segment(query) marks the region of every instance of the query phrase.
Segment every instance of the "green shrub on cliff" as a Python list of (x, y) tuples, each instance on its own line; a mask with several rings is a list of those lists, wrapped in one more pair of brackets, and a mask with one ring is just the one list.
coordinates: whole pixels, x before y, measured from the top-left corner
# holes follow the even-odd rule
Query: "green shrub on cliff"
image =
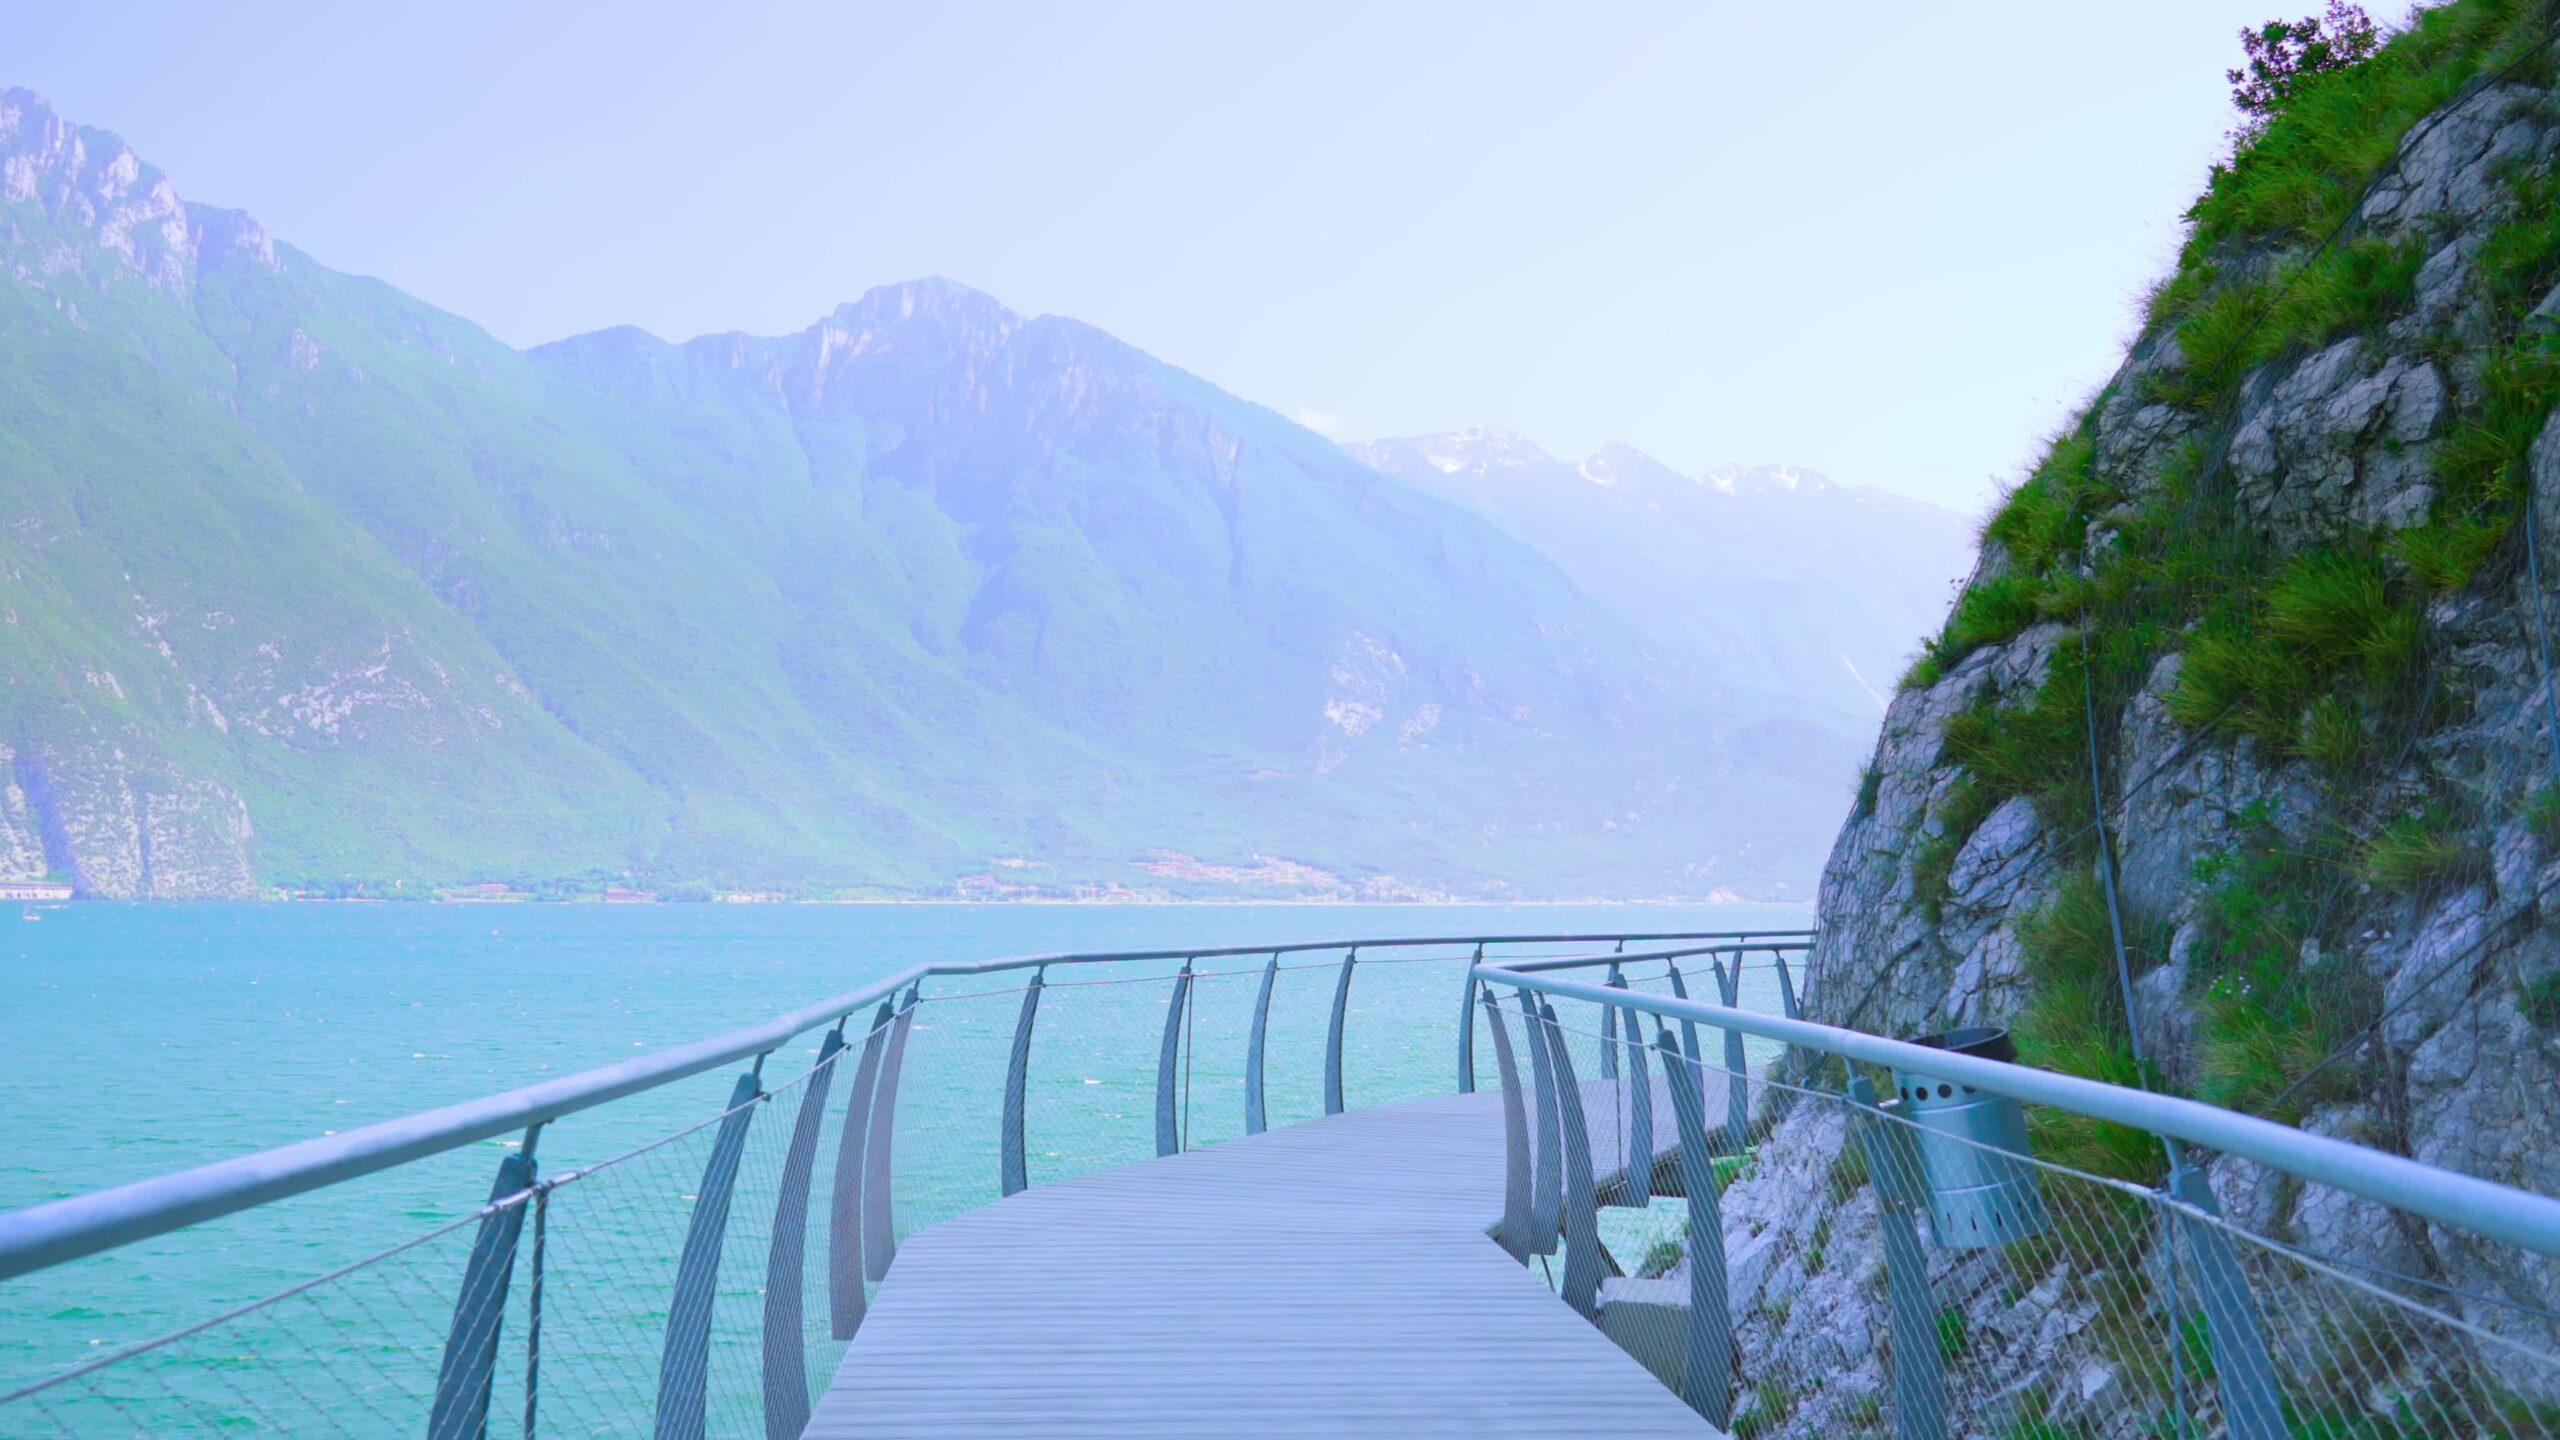
[[(1948, 720), (1941, 763), (1963, 766), (1980, 805), (2016, 794), (2034, 798), (2056, 860), (2073, 879), (2021, 928), (2034, 997), (2014, 1028), (2034, 1062), (2107, 1079), (2134, 1076), (2098, 865), (2086, 714), (2115, 718), (2162, 654), (2183, 652), (2166, 707), (2189, 730), (2253, 736), (2275, 754), (2310, 758), (2342, 798), (2381, 753), (2403, 754), (2428, 719), (2424, 611), (2429, 595), (2465, 585), (2511, 541), (2530, 444), (2560, 397), (2560, 346), (2523, 319), (2560, 276), (2560, 177), (2522, 169), (2502, 177), (2514, 199), (2475, 257), (2492, 314), (2485, 361), (2432, 442), (2438, 487), (2428, 523), (2395, 532), (2331, 533), (2306, 550), (2277, 542), (2264, 515), (2243, 514), (2225, 458), (2242, 385), (2254, 371), (2384, 327), (2412, 312), (2422, 267), (2446, 237), (2434, 232), (2358, 233), (2348, 217), (2416, 124), (2486, 75), (2548, 82), (2552, 7), (2546, 0), (2460, 0), (2422, 12), (2379, 49), (2282, 86), (2195, 204), (2177, 268), (2150, 300), (2140, 402), (2189, 410), (2194, 441), (2171, 455), (2099, 453), (2097, 418), (2113, 397), (2103, 393), (1984, 525), (2007, 561), (1968, 594), (1907, 683), (1931, 683), (1962, 656), (2048, 617), (2073, 625), (2034, 691), (1990, 699)], [(2201, 1021), (2199, 1087), (2220, 1103), (2290, 1114), (2353, 1076), (2343, 1063), (2296, 1083), (2364, 1026), (2375, 1005), (2343, 967), (2318, 959), (2341, 884), (2421, 885), (2473, 862), (2440, 823), (2338, 831), (2299, 851), (2276, 843), (2262, 816), (2219, 870), (2199, 877), (2215, 917), (2194, 986)], [(2073, 1162), (2117, 1174), (2154, 1163), (2101, 1135), (2051, 1136)], [(1914, 857), (1940, 889), (1952, 853), (1942, 843)], [(2163, 936), (2133, 936), (2135, 971), (2160, 960)], [(2149, 778), (2109, 774), (2111, 794)], [(2103, 767), (2113, 730), (2096, 736)]]

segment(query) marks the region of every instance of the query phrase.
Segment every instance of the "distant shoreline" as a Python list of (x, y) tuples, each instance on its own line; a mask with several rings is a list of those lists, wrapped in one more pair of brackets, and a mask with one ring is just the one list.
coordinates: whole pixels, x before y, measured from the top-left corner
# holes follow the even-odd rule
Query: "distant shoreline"
[(534, 899), (469, 899), (351, 896), (278, 898), (126, 899), (87, 897), (56, 901), (26, 902), (26, 909), (44, 910), (101, 905), (147, 906), (177, 908), (204, 905), (300, 906), (305, 905), (403, 905), (500, 908), (636, 908), (688, 906), (741, 908), (899, 906), (990, 908), (1016, 906), (1192, 907), (1209, 906), (1290, 906), (1324, 908), (1653, 908), (1745, 905), (1812, 910), (1812, 899), (1762, 899), (1745, 897), (1612, 899), (1582, 898), (1500, 899), (1489, 898), (1383, 899), (1289, 897), (1014, 897), (992, 898), (928, 897), (872, 897), (754, 901), (684, 900), (606, 901), (592, 897), (561, 900)]

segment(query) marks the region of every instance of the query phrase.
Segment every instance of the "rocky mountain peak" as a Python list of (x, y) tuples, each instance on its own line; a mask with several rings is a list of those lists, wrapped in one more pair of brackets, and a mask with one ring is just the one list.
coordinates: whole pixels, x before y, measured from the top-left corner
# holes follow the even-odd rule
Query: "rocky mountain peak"
[(46, 256), (47, 272), (91, 271), (94, 251), (103, 251), (154, 287), (184, 294), (189, 288), (197, 252), (185, 204), (165, 176), (112, 132), (76, 125), (57, 114), (41, 94), (16, 87), (0, 92), (0, 203), (32, 203), (60, 232), (66, 247)]
[(1024, 318), (987, 293), (938, 275), (873, 287), (857, 299), (840, 304), (822, 323), (853, 329), (877, 328), (919, 321), (931, 321), (969, 330), (1007, 331), (1023, 325)]
[(1629, 486), (1641, 490), (1658, 490), (1687, 483), (1684, 476), (1633, 446), (1618, 442), (1609, 442), (1581, 461), (1577, 469), (1582, 478), (1595, 484), (1610, 486)]
[(185, 207), (199, 265), (214, 266), (234, 261), (253, 264), (274, 272), (281, 266), (272, 237), (262, 224), (245, 211), (190, 204)]

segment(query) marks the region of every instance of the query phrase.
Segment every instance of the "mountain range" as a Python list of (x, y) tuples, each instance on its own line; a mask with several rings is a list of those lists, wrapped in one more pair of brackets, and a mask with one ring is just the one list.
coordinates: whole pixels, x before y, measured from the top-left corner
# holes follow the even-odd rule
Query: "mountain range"
[[(522, 350), (382, 282), (328, 270), (242, 213), (189, 202), (120, 140), (0, 91), (0, 834), (0, 876), (56, 875), (91, 895), (172, 898), (305, 891), (411, 894), (473, 880), (555, 892), (614, 883), (844, 895), (1803, 896), (1876, 718), (1830, 657), (1875, 680), (1877, 629), (1915, 638), (1942, 599), (1869, 581), (1855, 557), (1890, 552), (1909, 517), (1863, 491), (1655, 478), (1680, 518), (1647, 524), (1623, 488), (1404, 463), (1410, 441), (1349, 451), (1073, 319), (1026, 316), (941, 279), (878, 288), (795, 334), (665, 341), (625, 327)], [(1801, 534), (1842, 546), (1837, 560), (1774, 562), (1763, 552)]]
[(1956, 512), (1874, 488), (1845, 488), (1803, 467), (1730, 465), (1687, 477), (1627, 444), (1606, 444), (1579, 462), (1559, 460), (1516, 434), (1488, 426), (1457, 433), (1355, 443), (1348, 447), (1362, 462), (1468, 508), (1535, 544), (1583, 591), (1610, 606), (1657, 650), (1705, 665), (1728, 693), (1760, 692), (1781, 713), (1836, 727), (1862, 739), (1871, 732), (1921, 631), (1935, 624), (1973, 560), (1973, 526)]

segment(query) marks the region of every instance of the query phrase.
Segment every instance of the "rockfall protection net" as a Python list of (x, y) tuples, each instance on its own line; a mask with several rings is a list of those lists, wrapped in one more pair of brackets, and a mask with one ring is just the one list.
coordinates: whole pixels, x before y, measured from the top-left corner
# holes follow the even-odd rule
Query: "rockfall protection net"
[[(1675, 1022), (1676, 1067), (1651, 1045), (1658, 1148), (1670, 1123), (1666, 1074), (1703, 1086), (1710, 1132), (1729, 1338), (1715, 1394), (1684, 1393), (1739, 1437), (1854, 1437), (1927, 1434), (2000, 1440), (2172, 1436), (2411, 1440), (2421, 1437), (2560, 1437), (2560, 1274), (2553, 1262), (2342, 1193), (2309, 1186), (2307, 1210), (2323, 1234), (2385, 1235), (2401, 1274), (2350, 1268), (2252, 1232), (2248, 1222), (2301, 1183), (2233, 1160), (2219, 1165), (2228, 1220), (2122, 1180), (1937, 1134), (1849, 1099), (1840, 1062), (1760, 1050), (1740, 1077), (1721, 1066), (1722, 1033), (1700, 1026), (1708, 1062), (1692, 1065)], [(1679, 1392), (1695, 1359), (1690, 1306), (1700, 1248), (1676, 1163), (1657, 1166), (1646, 1206), (1608, 1188), (1633, 1094), (1625, 1079), (1593, 1083), (1607, 1045), (1596, 1006), (1550, 999), (1559, 1017), (1552, 1033), (1580, 1080), (1599, 1184), (1597, 1323)], [(2008, 1180), (2034, 1220), (2004, 1244), (1939, 1244), (1928, 1173), (1967, 1173), (1969, 1156)], [(2420, 1279), (2427, 1251), (2459, 1248), (2506, 1278), (2492, 1291), (2468, 1294)], [(2089, 1143), (2079, 1117), (2027, 1113), (2031, 1144)], [(1723, 1098), (1738, 1079), (1748, 1085), (1748, 1118), (1738, 1146), (1725, 1131)], [(1527, 1262), (1562, 1287), (1569, 1243)], [(2124, 1130), (2097, 1143), (2157, 1147), (2155, 1137)], [(1637, 1017), (1649, 1045), (1664, 1031), (1652, 1016)], [(1876, 1071), (1869, 1081), (1890, 1102), (1893, 1078)], [(1935, 1428), (1896, 1428), (1914, 1410)]]

